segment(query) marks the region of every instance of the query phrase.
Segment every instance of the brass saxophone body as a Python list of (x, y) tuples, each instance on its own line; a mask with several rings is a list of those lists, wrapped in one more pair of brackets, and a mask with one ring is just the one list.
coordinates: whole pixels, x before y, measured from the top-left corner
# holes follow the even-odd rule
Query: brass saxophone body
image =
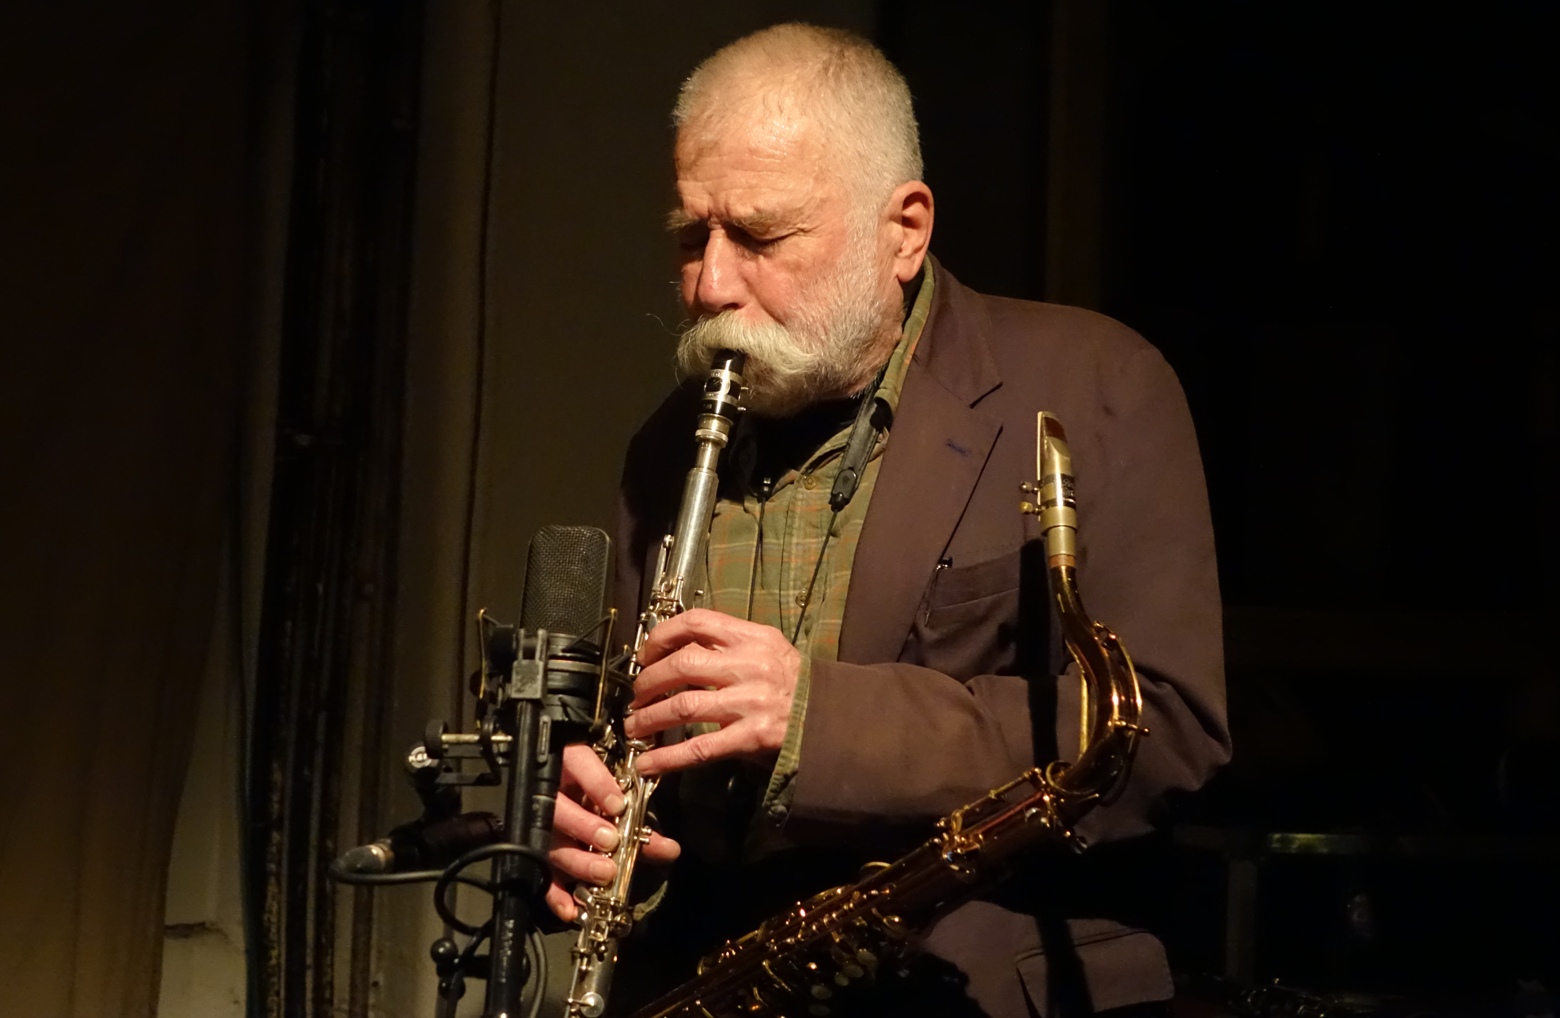
[[(649, 839), (648, 803), (659, 781), (639, 775), (634, 764), (651, 743), (625, 737), (621, 717), (611, 719), (593, 748), (614, 774), (626, 802), (617, 819), (618, 847), (610, 854), (617, 869), (613, 881), (605, 887), (577, 888), (575, 897), (580, 909), (567, 1011), (569, 1018), (599, 1018), (605, 1011), (621, 939), (631, 930), (634, 918), (628, 895), (640, 850)], [(726, 350), (717, 354), (706, 380), (695, 435), (695, 461), (687, 476), (678, 513), (672, 531), (663, 538), (647, 605), (641, 614), (626, 673), (631, 681), (639, 673), (638, 652), (653, 627), (686, 609), (697, 564), (711, 525), (718, 487), (717, 464), (742, 407), (744, 355)]]
[(872, 977), (882, 963), (910, 949), (914, 931), (1000, 875), (1005, 863), (1042, 842), (1061, 842), (1081, 852), (1086, 846), (1074, 826), (1088, 811), (1117, 793), (1127, 778), (1140, 736), (1141, 693), (1131, 660), (1115, 633), (1085, 614), (1075, 577), (1077, 519), (1069, 452), (1063, 428), (1052, 414), (1040, 413), (1037, 438), (1038, 480), (1021, 486), (1035, 501), (1022, 503), (1020, 511), (1038, 516), (1046, 547), (1048, 567), (1065, 645), (1078, 668), (1082, 688), (1080, 753), (1076, 761), (1059, 760), (1027, 771), (939, 821), (931, 838), (895, 862), (870, 864), (856, 883), (828, 890), (789, 909), (704, 959), (695, 978), (636, 1013), (633, 1018), (713, 1018), (720, 1015), (829, 1016), (840, 989)]

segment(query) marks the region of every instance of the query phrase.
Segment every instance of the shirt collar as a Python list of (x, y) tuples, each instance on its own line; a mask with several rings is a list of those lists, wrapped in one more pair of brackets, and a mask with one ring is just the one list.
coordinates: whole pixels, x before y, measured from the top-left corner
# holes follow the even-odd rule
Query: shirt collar
[(877, 398), (885, 402), (891, 412), (896, 410), (906, 373), (931, 311), (935, 286), (935, 276), (931, 258), (926, 258), (919, 276), (917, 292), (904, 322), (900, 341), (891, 356), (881, 384), (877, 391)]

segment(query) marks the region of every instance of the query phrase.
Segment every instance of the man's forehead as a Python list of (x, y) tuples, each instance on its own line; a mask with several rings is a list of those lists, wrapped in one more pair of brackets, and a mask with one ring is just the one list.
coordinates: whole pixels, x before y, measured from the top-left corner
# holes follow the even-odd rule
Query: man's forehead
[(734, 99), (691, 116), (678, 128), (676, 146), (678, 158), (695, 157), (712, 149), (734, 143), (777, 153), (793, 153), (812, 148), (820, 140), (817, 122), (785, 97)]
[(667, 216), (668, 230), (675, 232), (714, 220), (729, 226), (737, 227), (749, 233), (760, 234), (798, 225), (807, 220), (811, 206), (805, 203), (790, 203), (772, 206), (729, 201), (715, 202), (704, 200), (704, 196), (691, 196), (685, 194), (681, 205), (672, 209)]
[(683, 209), (701, 219), (715, 214), (725, 221), (751, 227), (770, 226), (805, 215), (838, 188), (815, 127), (788, 116), (744, 116), (707, 119), (685, 125), (678, 133), (675, 162), (678, 196)]

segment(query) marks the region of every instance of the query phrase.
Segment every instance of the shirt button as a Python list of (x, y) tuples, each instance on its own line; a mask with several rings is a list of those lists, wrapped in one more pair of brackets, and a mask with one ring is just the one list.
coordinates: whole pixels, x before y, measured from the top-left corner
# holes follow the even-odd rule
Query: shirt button
[(795, 598), (795, 602), (798, 607), (805, 607), (808, 602), (807, 592), (803, 591), (798, 593)]
[(815, 475), (811, 473), (803, 475), (802, 482), (806, 489), (811, 490), (816, 489), (817, 481)]

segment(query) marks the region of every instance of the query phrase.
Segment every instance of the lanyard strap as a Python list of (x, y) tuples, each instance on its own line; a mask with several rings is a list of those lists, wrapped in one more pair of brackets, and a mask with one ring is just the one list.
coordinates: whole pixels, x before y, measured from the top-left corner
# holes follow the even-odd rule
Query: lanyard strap
[(871, 385), (864, 393), (842, 455), (839, 469), (829, 497), (831, 514), (801, 605), (801, 611), (791, 638), (793, 646), (799, 640), (801, 630), (838, 516), (855, 496), (884, 422), (879, 421), (879, 408), (887, 407), (875, 396), (885, 377), (888, 366), (886, 361)]

